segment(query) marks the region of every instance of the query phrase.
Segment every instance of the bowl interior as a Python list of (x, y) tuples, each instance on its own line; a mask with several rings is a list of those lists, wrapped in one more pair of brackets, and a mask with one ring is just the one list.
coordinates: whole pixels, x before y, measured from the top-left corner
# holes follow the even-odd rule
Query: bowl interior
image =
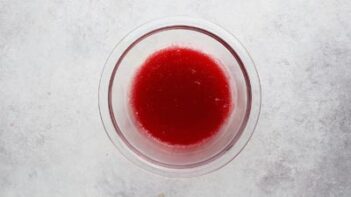
[[(230, 148), (241, 133), (242, 126), (246, 120), (247, 112), (250, 107), (250, 84), (247, 84), (247, 76), (242, 64), (235, 52), (227, 43), (217, 36), (203, 29), (195, 27), (194, 26), (169, 26), (160, 28), (147, 32), (129, 44), (121, 54), (118, 59), (114, 59), (116, 63), (109, 81), (108, 100), (109, 110), (111, 118), (117, 133), (127, 147), (133, 151), (137, 157), (167, 168), (185, 168), (202, 165), (218, 157)], [(228, 119), (217, 134), (204, 143), (186, 147), (178, 146), (171, 146), (158, 141), (151, 137), (146, 135), (139, 130), (129, 103), (131, 84), (137, 70), (150, 55), (159, 50), (172, 46), (176, 46), (187, 47), (198, 50), (211, 56), (221, 65), (229, 80), (232, 95), (233, 107)]]

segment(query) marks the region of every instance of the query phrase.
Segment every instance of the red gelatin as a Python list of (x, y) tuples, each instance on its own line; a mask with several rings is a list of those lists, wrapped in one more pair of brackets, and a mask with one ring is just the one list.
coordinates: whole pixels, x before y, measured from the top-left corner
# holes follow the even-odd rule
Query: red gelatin
[(136, 120), (145, 131), (159, 141), (172, 145), (190, 145), (199, 143), (215, 135), (228, 117), (233, 105), (232, 102), (231, 93), (228, 79), (218, 63), (214, 59), (203, 53), (192, 49), (179, 47), (171, 47), (159, 51), (151, 55), (143, 64), (136, 74), (131, 89), (131, 107)]

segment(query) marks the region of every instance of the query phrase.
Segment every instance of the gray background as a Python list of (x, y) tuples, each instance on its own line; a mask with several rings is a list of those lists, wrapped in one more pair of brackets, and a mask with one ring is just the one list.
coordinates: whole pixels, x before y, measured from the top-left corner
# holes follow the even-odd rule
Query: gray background
[[(80, 1), (40, 0), (0, 0), (0, 197), (17, 196), (102, 196), (107, 197), (152, 196), (181, 197), (204, 196), (212, 197), (243, 196), (351, 196), (351, 4), (351, 0), (278, 0), (256, 1), (252, 0), (232, 1), (202, 0), (183, 1), (85, 0)], [(248, 145), (236, 159), (221, 170), (201, 177), (186, 179), (169, 179), (148, 173), (131, 164), (114, 148), (103, 130), (97, 106), (97, 92), (100, 75), (104, 63), (115, 44), (131, 29), (152, 19), (174, 15), (183, 15), (203, 18), (215, 22), (236, 35), (248, 49), (257, 65), (262, 85), (263, 96), (262, 112), (256, 131)]]

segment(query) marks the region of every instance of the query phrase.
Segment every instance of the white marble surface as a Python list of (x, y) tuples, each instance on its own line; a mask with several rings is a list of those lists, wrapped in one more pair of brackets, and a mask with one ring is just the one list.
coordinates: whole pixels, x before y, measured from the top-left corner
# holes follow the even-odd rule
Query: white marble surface
[[(0, 0), (0, 197), (55, 196), (153, 197), (234, 196), (342, 196), (347, 197), (351, 195), (351, 0), (269, 0), (265, 1), (243, 0), (239, 1), (189, 0), (172, 1), (98, 0), (65, 1), (55, 0)], [(98, 80), (105, 61), (113, 47), (126, 33), (136, 26), (156, 17), (183, 15), (203, 18), (217, 23), (236, 35), (248, 49), (257, 65), (261, 79), (263, 94), (262, 113), (256, 131), (248, 145), (236, 160), (217, 172), (200, 177), (187, 179), (169, 179), (148, 173), (131, 164), (116, 150), (106, 136), (99, 118), (97, 99)]]

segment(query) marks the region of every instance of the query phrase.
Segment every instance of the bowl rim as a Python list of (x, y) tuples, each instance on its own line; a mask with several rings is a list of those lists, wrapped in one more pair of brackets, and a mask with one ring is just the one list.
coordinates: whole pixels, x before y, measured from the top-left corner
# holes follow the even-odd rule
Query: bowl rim
[[(101, 119), (106, 133), (110, 140), (119, 151), (129, 160), (138, 166), (144, 169), (160, 175), (171, 177), (191, 177), (206, 174), (216, 170), (226, 165), (238, 155), (246, 145), (251, 137), (257, 124), (261, 105), (261, 90), (259, 77), (252, 59), (247, 51), (239, 41), (239, 40), (219, 26), (204, 20), (185, 17), (172, 17), (155, 20), (147, 23), (136, 28), (127, 34), (114, 48), (106, 61), (101, 75), (99, 87), (99, 110)], [(195, 164), (183, 165), (179, 166), (164, 164), (154, 160), (144, 155), (131, 145), (125, 137), (119, 127), (114, 115), (111, 102), (112, 98), (112, 85), (119, 65), (130, 50), (137, 44), (147, 37), (160, 32), (175, 29), (182, 29), (198, 31), (211, 37), (222, 44), (234, 57), (237, 61), (239, 65), (245, 80), (248, 98), (247, 107), (244, 119), (238, 132), (232, 140), (222, 151), (208, 159)]]

